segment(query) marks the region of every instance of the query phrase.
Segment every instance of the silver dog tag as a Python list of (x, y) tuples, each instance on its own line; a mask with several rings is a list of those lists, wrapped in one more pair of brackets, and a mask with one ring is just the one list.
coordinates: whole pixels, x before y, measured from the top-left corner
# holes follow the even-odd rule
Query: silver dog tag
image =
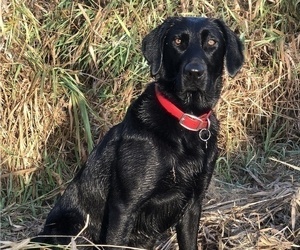
[(211, 134), (211, 133), (209, 129), (204, 129), (206, 128), (202, 129), (199, 131), (199, 135), (200, 141), (201, 139), (204, 143), (205, 141), (205, 146), (207, 150), (207, 145), (209, 138), (210, 140)]

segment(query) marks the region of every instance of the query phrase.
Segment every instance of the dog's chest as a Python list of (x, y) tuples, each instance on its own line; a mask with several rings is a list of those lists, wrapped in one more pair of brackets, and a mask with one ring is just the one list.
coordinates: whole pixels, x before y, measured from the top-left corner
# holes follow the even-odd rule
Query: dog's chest
[(167, 178), (172, 180), (175, 183), (180, 183), (188, 185), (192, 184), (198, 181), (202, 174), (205, 174), (207, 159), (207, 154), (200, 143), (196, 143), (189, 145), (184, 145), (182, 142), (181, 145), (177, 146), (177, 150), (169, 151), (169, 154), (165, 153), (164, 160), (164, 165), (167, 166), (168, 171)]
[(139, 230), (149, 232), (153, 231), (163, 232), (168, 228), (175, 225), (180, 219), (184, 213), (190, 206), (193, 200), (197, 200), (200, 196), (203, 190), (203, 184), (201, 176), (202, 173), (200, 164), (191, 165), (185, 162), (185, 166), (179, 166), (174, 165), (160, 181), (156, 187), (153, 193), (140, 209), (139, 213), (138, 226)]
[(188, 201), (191, 198), (199, 196), (203, 190), (204, 179), (206, 178), (207, 172), (206, 161), (205, 157), (202, 152), (199, 152), (191, 154), (170, 154), (164, 157), (164, 166), (167, 170), (159, 182), (156, 194), (163, 200), (172, 201), (173, 197), (176, 197), (177, 201), (183, 201), (183, 204), (175, 203), (182, 209)]

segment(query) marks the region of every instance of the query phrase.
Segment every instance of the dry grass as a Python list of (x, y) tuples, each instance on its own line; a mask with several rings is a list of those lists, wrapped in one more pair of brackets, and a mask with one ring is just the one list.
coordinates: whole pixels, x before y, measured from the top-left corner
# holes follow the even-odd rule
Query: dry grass
[[(291, 249), (293, 244), (299, 244), (299, 198), (295, 196), (299, 190), (300, 118), (300, 4), (298, 0), (256, 0), (240, 1), (236, 0), (186, 1), (175, 2), (158, 0), (152, 1), (86, 1), (0, 0), (0, 116), (1, 216), (2, 238), (14, 245), (19, 240), (32, 235), (27, 228), (40, 223), (46, 202), (53, 203), (53, 197), (64, 188), (64, 183), (70, 180), (93, 146), (112, 125), (121, 120), (129, 104), (142, 90), (149, 80), (149, 69), (140, 52), (141, 39), (148, 31), (169, 15), (203, 15), (222, 18), (238, 33), (245, 44), (246, 61), (242, 70), (233, 80), (224, 75), (224, 88), (221, 100), (216, 108), (222, 127), (220, 139), (221, 156), (216, 168), (216, 192), (222, 195), (214, 200), (211, 209), (205, 211), (200, 236), (206, 249)], [(239, 203), (223, 205), (221, 197), (225, 196), (228, 182), (233, 189), (239, 186), (243, 198)], [(278, 176), (289, 176), (289, 181)], [(285, 197), (279, 190), (286, 190)], [(282, 226), (274, 225), (281, 220)], [(291, 220), (296, 220), (293, 229)]]
[[(285, 176), (278, 177), (275, 181), (269, 182), (265, 181), (264, 187), (257, 186), (253, 187), (245, 186), (241, 188), (228, 186), (218, 186), (217, 192), (222, 193), (222, 198), (217, 201), (214, 199), (210, 200), (211, 206), (206, 206), (203, 215), (200, 238), (203, 245), (203, 249), (289, 249), (300, 247), (300, 215), (299, 211), (300, 199), (300, 183), (294, 180), (293, 177), (300, 178), (299, 173), (294, 173), (290, 171), (286, 171)], [(214, 197), (216, 194), (216, 189), (208, 195)], [(277, 170), (277, 174), (282, 172), (282, 170)], [(282, 167), (282, 165), (278, 165), (275, 167)], [(270, 166), (274, 171), (276, 168)], [(262, 177), (257, 176), (257, 180)]]

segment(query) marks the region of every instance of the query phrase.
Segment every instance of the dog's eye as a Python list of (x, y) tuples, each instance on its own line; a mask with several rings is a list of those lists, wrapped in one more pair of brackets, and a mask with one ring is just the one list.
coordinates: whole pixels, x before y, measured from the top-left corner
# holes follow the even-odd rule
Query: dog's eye
[(210, 38), (207, 42), (208, 45), (210, 46), (214, 46), (217, 42), (215, 40), (211, 39)]
[(176, 46), (180, 46), (182, 44), (182, 40), (179, 38), (175, 38), (174, 42)]

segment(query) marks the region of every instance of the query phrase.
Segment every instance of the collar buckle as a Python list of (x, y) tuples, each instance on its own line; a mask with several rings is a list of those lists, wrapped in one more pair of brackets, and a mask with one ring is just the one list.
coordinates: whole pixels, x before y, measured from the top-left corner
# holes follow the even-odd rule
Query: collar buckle
[(184, 113), (180, 119), (179, 120), (179, 124), (183, 127), (191, 131), (198, 131), (204, 128), (208, 130), (210, 127), (210, 121), (208, 117), (203, 118), (195, 116), (190, 114)]

